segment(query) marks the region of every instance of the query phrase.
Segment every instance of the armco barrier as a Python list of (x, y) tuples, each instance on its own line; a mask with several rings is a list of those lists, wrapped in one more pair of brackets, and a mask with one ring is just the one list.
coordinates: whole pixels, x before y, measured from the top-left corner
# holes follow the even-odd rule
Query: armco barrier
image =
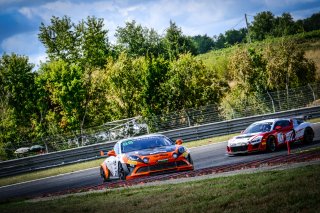
[[(3, 177), (52, 167), (74, 163), (80, 162), (88, 160), (101, 158), (100, 155), (100, 150), (106, 151), (112, 149), (116, 141), (110, 141), (112, 142), (101, 143), (83, 147), (62, 151), (41, 155), (6, 161), (0, 163), (0, 177)], [(315, 118), (320, 117), (320, 106), (313, 107), (309, 107), (296, 110), (291, 110), (283, 112), (254, 116), (226, 121), (190, 127), (168, 131), (161, 133), (174, 140), (181, 138), (186, 142), (217, 136), (230, 134), (239, 132), (244, 129), (253, 122), (264, 119), (280, 117), (288, 117), (304, 115), (310, 115)]]

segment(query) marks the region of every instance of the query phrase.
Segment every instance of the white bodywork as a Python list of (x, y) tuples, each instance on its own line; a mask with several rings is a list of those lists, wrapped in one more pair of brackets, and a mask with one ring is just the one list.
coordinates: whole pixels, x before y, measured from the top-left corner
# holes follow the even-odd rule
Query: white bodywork
[[(311, 124), (307, 122), (300, 123), (299, 124), (297, 119), (292, 119), (293, 123), (293, 130), (289, 131), (286, 133), (281, 132), (277, 133), (277, 140), (279, 145), (288, 141), (296, 141), (302, 139), (304, 135), (304, 132), (307, 127), (311, 127), (312, 128)], [(260, 135), (268, 132), (258, 132), (254, 133), (242, 134), (234, 137), (228, 141), (228, 145), (229, 147), (240, 146), (244, 146), (249, 144), (249, 142), (253, 145), (261, 142), (262, 138), (263, 137), (258, 135)], [(253, 124), (266, 123), (272, 123), (271, 128), (269, 132), (273, 131), (274, 128), (277, 121), (286, 120), (290, 120), (288, 119), (267, 119), (269, 120), (264, 120), (253, 123)]]

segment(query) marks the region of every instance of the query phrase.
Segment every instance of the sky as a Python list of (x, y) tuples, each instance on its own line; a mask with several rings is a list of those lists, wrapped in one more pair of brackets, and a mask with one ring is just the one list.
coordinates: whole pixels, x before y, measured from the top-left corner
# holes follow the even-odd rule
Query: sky
[(174, 21), (182, 30), (185, 35), (202, 35), (206, 34), (211, 37), (223, 33), (227, 30), (245, 27), (245, 23), (244, 14), (248, 14), (248, 21), (253, 22), (253, 16), (262, 11), (271, 11), (275, 16), (279, 16), (286, 11), (293, 16), (294, 20), (303, 19), (309, 17), (315, 13), (320, 12), (320, 0), (0, 0), (0, 56), (5, 53), (9, 54), (14, 53), (27, 56), (29, 57), (29, 61), (37, 66), (46, 60), (45, 48), (38, 39), (39, 28), (41, 23), (49, 26), (52, 16), (61, 17), (65, 15), (71, 18), (72, 23), (77, 23), (89, 16), (93, 16), (104, 19), (105, 28), (108, 30), (108, 39), (113, 43), (117, 42), (114, 36), (117, 27), (124, 27), (126, 21), (130, 21), (134, 20), (144, 27), (155, 29), (160, 35), (164, 34), (166, 29), (169, 25), (170, 20)]

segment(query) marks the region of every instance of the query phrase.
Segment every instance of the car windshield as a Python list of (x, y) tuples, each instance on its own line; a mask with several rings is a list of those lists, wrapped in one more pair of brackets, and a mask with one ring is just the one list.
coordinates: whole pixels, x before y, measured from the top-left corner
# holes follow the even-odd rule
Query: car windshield
[(246, 134), (250, 133), (265, 132), (269, 132), (271, 130), (272, 122), (267, 122), (263, 123), (254, 123), (249, 126), (243, 133)]
[(173, 145), (173, 142), (168, 139), (164, 137), (154, 136), (155, 137), (150, 136), (152, 137), (147, 137), (134, 139), (130, 139), (125, 141), (121, 143), (121, 149), (122, 153), (126, 153), (139, 150), (155, 148), (156, 147), (166, 146)]

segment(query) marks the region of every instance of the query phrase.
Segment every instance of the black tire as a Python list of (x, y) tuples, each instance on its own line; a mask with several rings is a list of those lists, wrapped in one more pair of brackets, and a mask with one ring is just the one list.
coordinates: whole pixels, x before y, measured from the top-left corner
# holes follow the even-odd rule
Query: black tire
[(276, 141), (275, 137), (271, 136), (267, 139), (267, 151), (270, 152), (274, 152), (276, 149)]
[(118, 165), (118, 175), (120, 180), (126, 180), (127, 174), (128, 174), (126, 170), (120, 162)]
[(187, 161), (191, 164), (193, 165), (193, 160), (190, 154), (189, 154), (187, 158)]
[(105, 173), (102, 167), (100, 167), (100, 174), (103, 179), (104, 182), (106, 182), (110, 180), (110, 172), (108, 173), (108, 177), (105, 176)]
[(314, 134), (313, 130), (311, 129), (313, 128), (307, 127), (304, 132), (303, 141), (305, 144), (309, 144), (313, 142)]

